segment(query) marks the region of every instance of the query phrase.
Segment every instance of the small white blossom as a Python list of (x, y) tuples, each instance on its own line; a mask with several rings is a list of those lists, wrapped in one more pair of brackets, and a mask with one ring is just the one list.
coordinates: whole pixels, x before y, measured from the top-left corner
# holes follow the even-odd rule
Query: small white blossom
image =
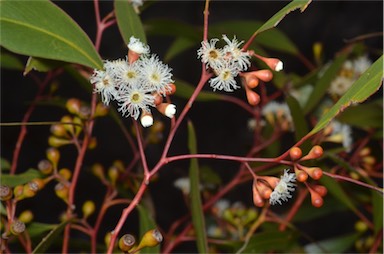
[(350, 78), (342, 76), (337, 76), (331, 83), (329, 88), (328, 91), (331, 95), (341, 96), (345, 94), (353, 84), (354, 80)]
[(228, 92), (232, 92), (234, 88), (235, 89), (240, 88), (236, 84), (235, 76), (236, 77), (238, 73), (236, 66), (235, 66), (228, 63), (224, 64), (218, 65), (215, 71), (217, 75), (215, 78), (210, 79), (210, 85), (213, 89), (214, 91), (217, 90), (223, 90)]
[(357, 75), (358, 76), (362, 74), (370, 67), (372, 63), (370, 59), (365, 55), (363, 56), (361, 56), (353, 61), (353, 68), (355, 72)]
[(273, 125), (275, 124), (275, 120), (277, 120), (279, 124), (283, 124), (287, 125), (286, 128), (293, 131), (294, 125), (290, 110), (287, 104), (285, 103), (280, 103), (273, 101), (271, 101), (263, 107), (262, 111), (262, 115), (266, 118), (269, 123)]
[(140, 71), (141, 71), (139, 63), (139, 59), (138, 61), (136, 61), (131, 64), (128, 63), (128, 61), (121, 61), (117, 64), (115, 66), (112, 73), (114, 78), (119, 85), (132, 85), (140, 82), (141, 75)]
[(216, 213), (220, 218), (224, 212), (224, 211), (230, 207), (230, 201), (225, 199), (222, 199), (218, 200), (215, 204), (213, 208), (214, 208)]
[(150, 50), (149, 46), (140, 41), (139, 39), (134, 37), (135, 36), (131, 36), (128, 45), (127, 45), (129, 49), (138, 54), (147, 54), (151, 51)]
[(171, 90), (170, 83), (174, 82), (172, 78), (171, 68), (168, 67), (168, 65), (164, 64), (158, 59), (156, 55), (153, 55), (149, 58), (146, 57), (142, 59), (140, 63), (142, 67), (143, 81), (145, 86), (147, 86), (151, 89), (164, 94), (166, 92)]
[(97, 92), (101, 94), (101, 96), (102, 100), (105, 105), (108, 105), (111, 99), (115, 99), (117, 95), (117, 89), (114, 81), (108, 73), (104, 71), (98, 70), (94, 70), (94, 72), (90, 80), (91, 83), (94, 84), (94, 92)]
[(119, 95), (117, 98), (120, 108), (117, 110), (121, 111), (123, 116), (130, 116), (137, 120), (140, 114), (140, 110), (144, 110), (150, 113), (149, 106), (154, 106), (154, 98), (152, 94), (150, 94), (151, 90), (143, 86), (139, 83), (140, 84), (127, 85), (123, 87), (119, 90)]
[(341, 143), (348, 153), (349, 152), (350, 152), (352, 148), (353, 141), (352, 134), (352, 130), (350, 126), (346, 124), (343, 124), (335, 120), (331, 121), (331, 122), (329, 126), (332, 130), (331, 135), (327, 137), (326, 141)]
[(238, 66), (239, 71), (243, 71), (247, 70), (250, 65), (250, 54), (247, 52), (242, 51), (239, 47), (243, 42), (244, 41), (238, 42), (235, 36), (231, 42), (228, 37), (225, 35), (223, 35), (223, 39), (225, 40), (227, 44), (223, 49), (225, 57), (231, 57), (230, 61), (231, 61), (235, 62)]
[(222, 63), (223, 59), (223, 53), (222, 49), (217, 49), (215, 45), (220, 40), (215, 38), (210, 40), (210, 42), (205, 41), (201, 42), (202, 46), (198, 49), (197, 54), (198, 54), (198, 58), (201, 58), (201, 61), (206, 64), (206, 68), (211, 67), (215, 69), (217, 65)]
[(284, 171), (284, 175), (282, 175), (278, 184), (277, 185), (274, 189), (270, 196), (270, 205), (274, 205), (278, 203), (281, 205), (283, 200), (284, 201), (289, 201), (287, 200), (293, 196), (289, 193), (294, 191), (296, 177), (294, 173), (288, 173), (290, 169), (285, 169)]
[(306, 105), (307, 101), (313, 90), (313, 86), (309, 84), (296, 89), (292, 89), (290, 92), (291, 96), (295, 98), (299, 103), (302, 108)]

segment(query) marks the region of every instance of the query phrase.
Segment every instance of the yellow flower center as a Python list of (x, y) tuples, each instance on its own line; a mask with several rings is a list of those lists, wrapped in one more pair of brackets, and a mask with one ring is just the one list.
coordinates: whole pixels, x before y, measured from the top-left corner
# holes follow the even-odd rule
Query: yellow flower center
[(209, 57), (213, 59), (217, 59), (218, 57), (217, 51), (216, 50), (213, 50), (209, 51)]
[(142, 101), (142, 97), (140, 93), (136, 91), (137, 92), (133, 92), (131, 96), (131, 103), (137, 104), (141, 102)]
[(136, 73), (132, 71), (128, 71), (130, 72), (126, 72), (128, 73), (126, 74), (129, 79), (132, 79), (136, 77)]

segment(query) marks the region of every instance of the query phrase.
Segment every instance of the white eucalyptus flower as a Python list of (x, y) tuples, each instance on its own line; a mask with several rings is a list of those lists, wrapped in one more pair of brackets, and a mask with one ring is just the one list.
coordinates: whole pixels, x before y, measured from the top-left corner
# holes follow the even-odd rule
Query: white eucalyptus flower
[(284, 201), (289, 201), (287, 200), (293, 196), (289, 193), (294, 191), (296, 185), (293, 183), (296, 181), (296, 177), (294, 173), (289, 173), (289, 169), (285, 169), (284, 171), (284, 175), (282, 175), (278, 184), (277, 185), (274, 189), (270, 196), (270, 205), (274, 205), (278, 203), (281, 205), (283, 200)]

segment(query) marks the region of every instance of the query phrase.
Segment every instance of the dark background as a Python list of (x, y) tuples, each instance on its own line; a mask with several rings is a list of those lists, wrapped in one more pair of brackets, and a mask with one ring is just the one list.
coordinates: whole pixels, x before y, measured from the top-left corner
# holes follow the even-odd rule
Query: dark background
[[(303, 14), (296, 10), (289, 14), (278, 26), (298, 47), (307, 58), (312, 59), (312, 44), (319, 41), (324, 44), (325, 60), (332, 59), (335, 53), (345, 45), (345, 39), (350, 39), (360, 35), (383, 31), (383, 1), (313, 1)], [(250, 143), (247, 122), (249, 116), (238, 107), (227, 103), (195, 103), (188, 116), (195, 125), (198, 140), (199, 152), (238, 155), (244, 155)], [(150, 186), (151, 194), (155, 193), (154, 198), (157, 214), (157, 221), (161, 227), (166, 229), (170, 223), (181, 216), (187, 211), (182, 205), (175, 208), (175, 204), (182, 204), (180, 192), (173, 187), (173, 180), (187, 175), (188, 162), (178, 162), (166, 167), (161, 172), (159, 181)], [(23, 77), (21, 72), (2, 70), (1, 81), (1, 122), (20, 122), (36, 92), (36, 87), (28, 77)], [(221, 21), (238, 20), (254, 20), (265, 21), (287, 4), (287, 1), (212, 1), (210, 5), (210, 25)], [(98, 138), (98, 148), (87, 155), (85, 167), (89, 167), (93, 162), (99, 162), (107, 167), (117, 158), (129, 163), (131, 156), (128, 145), (122, 137), (121, 132), (111, 119), (106, 118), (96, 121), (94, 133)], [(202, 27), (204, 2), (200, 1), (160, 1), (152, 3), (141, 15), (143, 22), (153, 18), (168, 18)], [(29, 168), (35, 168), (39, 160), (44, 159), (49, 133), (49, 126), (31, 126), (22, 148), (17, 172), (20, 173)], [(56, 1), (55, 3), (70, 15), (88, 34), (93, 41), (95, 37), (95, 27), (93, 1)], [(172, 60), (169, 64), (175, 76), (195, 84), (199, 80), (200, 63), (196, 56), (197, 47)], [(127, 51), (116, 27), (107, 30), (102, 41), (100, 53), (104, 59), (122, 58)], [(11, 160), (20, 127), (1, 127), (1, 157)], [(90, 94), (79, 88), (72, 78), (64, 76), (60, 80), (58, 94), (64, 97), (77, 97), (89, 101)], [(88, 180), (89, 175), (84, 175), (79, 186), (79, 205), (84, 200), (95, 197), (95, 192), (102, 198), (104, 192), (95, 179)], [(66, 111), (62, 109), (43, 106), (38, 106), (29, 121), (58, 121)], [(38, 210), (48, 197), (51, 203), (46, 206), (58, 211), (65, 209), (65, 204), (55, 198), (52, 193), (42, 195), (22, 203), (27, 207)], [(162, 58), (173, 38), (152, 36), (147, 39), (152, 51)], [(225, 182), (230, 179), (238, 164), (218, 161), (210, 162), (204, 160), (201, 164), (208, 164), (221, 172)], [(185, 128), (183, 124), (174, 141), (169, 154), (187, 154)], [(305, 74), (306, 70), (300, 62), (290, 56), (274, 52), (285, 62), (285, 71)], [(59, 161), (62, 167), (72, 168), (75, 161), (67, 158), (76, 158), (73, 149), (63, 147), (63, 160)], [(251, 194), (247, 185), (230, 194), (228, 198), (237, 197), (240, 192), (247, 205), (251, 205)], [(106, 217), (105, 230), (112, 229), (120, 215), (121, 206), (109, 212), (114, 217)], [(150, 166), (156, 164), (162, 145), (149, 147), (147, 151)], [(46, 210), (35, 213), (36, 221), (57, 222), (57, 213), (51, 218)], [(376, 37), (365, 41), (370, 48), (382, 49), (382, 37)], [(112, 10), (114, 4), (110, 1), (102, 1), (100, 5), (104, 14)], [(173, 98), (179, 112), (183, 107), (185, 100)], [(245, 93), (241, 89), (233, 94), (245, 100)], [(130, 119), (124, 119), (126, 125), (131, 125)], [(20, 56), (21, 61), (26, 62), (26, 57)], [(162, 121), (167, 122), (162, 116), (157, 115)]]

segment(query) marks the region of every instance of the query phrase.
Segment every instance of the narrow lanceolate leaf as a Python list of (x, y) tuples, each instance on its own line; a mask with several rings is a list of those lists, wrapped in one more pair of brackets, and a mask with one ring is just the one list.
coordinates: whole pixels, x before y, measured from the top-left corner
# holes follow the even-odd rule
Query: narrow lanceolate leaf
[(383, 196), (376, 191), (371, 190), (372, 195), (373, 215), (374, 230), (375, 234), (379, 233), (383, 228)]
[(91, 41), (82, 29), (63, 11), (50, 1), (44, 0), (31, 2), (25, 1), (15, 1), (5, 0), (0, 2), (0, 24), (1, 30), (0, 41), (0, 45), (9, 50), (19, 54), (81, 64), (93, 68), (102, 68), (102, 61)]
[(342, 111), (352, 104), (360, 103), (364, 101), (374, 93), (381, 87), (383, 80), (383, 68), (382, 70), (383, 62), (383, 55), (367, 70), (364, 73), (352, 86), (336, 104), (321, 118), (317, 124), (308, 135), (312, 135), (316, 133), (322, 129), (337, 115)]
[(1, 184), (4, 185), (11, 187), (14, 187), (18, 185), (22, 185), (36, 178), (38, 178), (42, 177), (42, 175), (39, 170), (34, 169), (30, 169), (25, 172), (20, 174), (13, 175), (7, 174), (2, 174), (1, 179)]
[(146, 38), (141, 20), (137, 13), (135, 11), (132, 5), (129, 0), (114, 0), (114, 8), (118, 26), (121, 34), (125, 43), (128, 44), (131, 36), (140, 39), (141, 42), (146, 43)]
[(258, 34), (262, 32), (277, 26), (284, 17), (290, 12), (300, 8), (300, 11), (303, 12), (307, 7), (310, 4), (311, 0), (294, 0), (278, 12), (273, 16), (265, 23), (260, 27), (259, 27), (253, 35)]
[(339, 71), (346, 59), (348, 55), (348, 53), (343, 53), (335, 59), (333, 63), (326, 69), (324, 73), (314, 86), (313, 92), (310, 95), (304, 108), (304, 113), (308, 113), (316, 107), (322, 99), (326, 93), (332, 81), (337, 75)]
[[(144, 199), (149, 199), (149, 197), (148, 196), (144, 196), (143, 205), (139, 205), (138, 204), (137, 209), (139, 213), (139, 225), (140, 235), (144, 235), (145, 233), (146, 232), (157, 227), (157, 226), (154, 220), (150, 209), (146, 206), (145, 201), (148, 201)], [(140, 253), (160, 253), (160, 245), (158, 245), (154, 247), (147, 247), (140, 250)]]
[[(200, 193), (199, 172), (199, 168), (197, 159), (191, 159), (189, 174), (190, 180), (190, 192), (192, 215), (192, 221), (195, 229), (197, 246), (199, 253), (208, 253), (207, 240), (205, 225), (204, 215), (202, 207)], [(188, 122), (188, 146), (191, 154), (196, 154), (197, 152), (196, 138), (194, 128), (191, 122)]]
[(48, 233), (41, 241), (32, 252), (33, 254), (44, 253), (50, 246), (60, 235), (69, 221), (64, 221)]

